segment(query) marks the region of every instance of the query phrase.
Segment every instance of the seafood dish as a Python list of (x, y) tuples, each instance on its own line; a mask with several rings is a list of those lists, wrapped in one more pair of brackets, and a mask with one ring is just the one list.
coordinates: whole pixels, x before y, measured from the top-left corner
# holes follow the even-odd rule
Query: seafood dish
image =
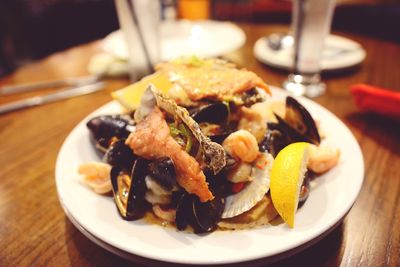
[(265, 225), (280, 217), (271, 198), (270, 177), (275, 158), (288, 145), (299, 142), (306, 142), (310, 145), (306, 166), (298, 192), (298, 207), (304, 203), (311, 191), (310, 181), (334, 167), (339, 160), (340, 152), (337, 148), (321, 145), (324, 136), (318, 123), (296, 98), (288, 96), (285, 102), (271, 101), (269, 86), (258, 76), (249, 70), (236, 68), (234, 64), (218, 59), (206, 59), (190, 58), (161, 63), (156, 66), (156, 73), (164, 75), (171, 84), (171, 88), (159, 88), (150, 82), (143, 93), (137, 106), (123, 114), (102, 115), (88, 120), (87, 125), (90, 138), (99, 156), (98, 162), (88, 162), (80, 165), (78, 171), (85, 185), (104, 197), (112, 197), (119, 215), (126, 220), (150, 219), (162, 225), (199, 233), (210, 232), (216, 230), (232, 230), (245, 229)]

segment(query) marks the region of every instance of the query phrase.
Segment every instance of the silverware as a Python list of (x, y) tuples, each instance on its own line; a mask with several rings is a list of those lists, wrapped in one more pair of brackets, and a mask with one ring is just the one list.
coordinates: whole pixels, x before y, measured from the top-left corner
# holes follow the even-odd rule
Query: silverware
[(65, 90), (40, 96), (37, 96), (16, 101), (2, 105), (0, 105), (0, 114), (1, 114), (21, 109), (41, 105), (47, 103), (54, 102), (60, 100), (74, 97), (89, 94), (100, 90), (105, 87), (105, 82), (96, 82), (96, 83), (75, 87), (70, 88)]
[(23, 84), (16, 85), (4, 86), (0, 88), (0, 95), (6, 95), (19, 93), (37, 90), (38, 89), (54, 87), (69, 86), (73, 86), (77, 87), (97, 82), (102, 78), (99, 76), (93, 75), (91, 76), (75, 77), (71, 78), (67, 78), (56, 80), (43, 81)]

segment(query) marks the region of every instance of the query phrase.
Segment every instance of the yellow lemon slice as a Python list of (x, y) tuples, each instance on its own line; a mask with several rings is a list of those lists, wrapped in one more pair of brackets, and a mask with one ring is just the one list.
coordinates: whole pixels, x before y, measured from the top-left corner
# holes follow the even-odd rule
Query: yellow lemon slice
[(145, 77), (141, 80), (137, 82), (119, 90), (115, 91), (110, 95), (115, 99), (122, 105), (129, 110), (134, 110), (139, 106), (141, 98), (148, 85), (152, 84), (163, 93), (167, 93), (170, 88), (174, 85), (169, 81), (167, 73), (157, 72), (153, 74)]
[(307, 166), (308, 154), (308, 148), (309, 144), (304, 142), (299, 142), (297, 143), (293, 143), (287, 146), (279, 152), (274, 161), (271, 172), (270, 185), (271, 198), (275, 208), (284, 221), (292, 228), (294, 227), (294, 218), (297, 210), (299, 197), (299, 193)]

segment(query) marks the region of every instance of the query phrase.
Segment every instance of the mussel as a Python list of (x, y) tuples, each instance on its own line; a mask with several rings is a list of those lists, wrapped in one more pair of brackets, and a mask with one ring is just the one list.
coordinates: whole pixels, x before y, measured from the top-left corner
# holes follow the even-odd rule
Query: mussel
[(144, 214), (148, 206), (149, 206), (144, 197), (146, 192), (145, 177), (147, 174), (148, 161), (138, 157), (134, 162), (131, 172), (116, 166), (111, 169), (111, 180), (113, 191), (114, 200), (121, 217), (126, 220), (133, 220), (141, 218)]
[(104, 115), (93, 118), (87, 122), (87, 126), (91, 133), (92, 140), (99, 151), (105, 153), (111, 144), (115, 141), (122, 138), (127, 138), (130, 133), (134, 128), (134, 124), (132, 120), (128, 116), (124, 115)]
[(260, 93), (260, 90), (256, 88), (253, 88), (240, 95), (241, 100), (240, 98), (239, 104), (241, 102), (244, 106), (249, 107), (256, 103), (264, 101), (264, 95)]
[(314, 120), (306, 109), (297, 100), (292, 97), (288, 96), (286, 99), (286, 110), (284, 120), (294, 129), (302, 136), (306, 139), (307, 142), (317, 145), (319, 145), (321, 141), (320, 135), (319, 134)]
[(149, 164), (149, 174), (163, 187), (168, 190), (171, 190), (177, 185), (176, 178), (175, 168), (173, 162), (170, 158), (166, 157), (162, 158), (160, 158), (153, 161)]
[(309, 195), (310, 191), (310, 172), (307, 171), (305, 174), (305, 176), (302, 184), (300, 189), (299, 196), (299, 203), (298, 205), (299, 207), (303, 205), (307, 199)]
[(202, 123), (204, 122), (221, 125), (226, 125), (229, 119), (230, 109), (229, 111), (229, 106), (227, 103), (221, 102), (216, 102), (205, 105), (189, 110), (189, 113), (194, 120), (198, 123)]
[(224, 199), (216, 195), (213, 200), (205, 202), (201, 202), (197, 196), (191, 194), (183, 193), (179, 201), (177, 206), (176, 219), (176, 225), (178, 230), (185, 230), (188, 225), (192, 226), (195, 233), (204, 233), (213, 231), (217, 226), (217, 224), (221, 218), (222, 213), (224, 209)]
[[(259, 150), (263, 152), (267, 151), (275, 158), (276, 156), (279, 152), (281, 150), (286, 146), (291, 143), (292, 139), (290, 137), (286, 132), (279, 129), (277, 129), (278, 124), (268, 124), (269, 126), (268, 130), (263, 141), (261, 142), (259, 146)], [(273, 128), (275, 125), (275, 129)]]
[(296, 142), (308, 142), (317, 145), (320, 143), (320, 137), (314, 121), (306, 109), (296, 100), (289, 96), (286, 99), (286, 111), (284, 119), (277, 114), (274, 114), (278, 122), (276, 123), (268, 123), (268, 129), (263, 140), (260, 144), (260, 151), (267, 151), (275, 157), (281, 149), (290, 144)]
[(120, 167), (120, 168), (128, 170), (131, 170), (134, 162), (136, 158), (136, 156), (131, 148), (125, 144), (126, 139), (122, 138), (115, 142), (113, 142), (106, 152), (104, 156), (103, 160), (112, 166)]

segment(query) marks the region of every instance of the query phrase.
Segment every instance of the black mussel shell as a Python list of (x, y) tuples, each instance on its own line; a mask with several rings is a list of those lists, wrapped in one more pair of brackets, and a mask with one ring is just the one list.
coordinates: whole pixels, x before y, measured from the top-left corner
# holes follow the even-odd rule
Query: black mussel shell
[(194, 218), (193, 225), (195, 232), (200, 233), (209, 232), (214, 230), (217, 226), (217, 224), (220, 220), (225, 206), (224, 199), (217, 196), (214, 197), (214, 199), (206, 202), (201, 202), (198, 197), (195, 196), (193, 199), (193, 214)]
[(178, 202), (176, 210), (176, 217), (175, 222), (177, 229), (181, 231), (186, 229), (188, 225), (191, 225), (193, 221), (193, 203), (194, 195), (190, 194), (189, 194), (185, 192), (181, 196)]
[(308, 139), (306, 141), (319, 146), (321, 140), (314, 120), (309, 113), (297, 100), (292, 97), (288, 96), (286, 99), (286, 109), (285, 116), (284, 120), (301, 135)]
[(275, 114), (274, 114), (278, 121), (278, 122), (276, 125), (270, 124), (267, 125), (273, 129), (277, 129), (281, 131), (282, 132), (287, 134), (291, 140), (291, 144), (293, 142), (307, 142), (308, 140), (308, 138), (298, 132), (292, 127), (282, 118), (279, 115)]
[(209, 123), (199, 123), (200, 127), (202, 131), (205, 135), (211, 139), (211, 141), (221, 144), (231, 132), (226, 125), (221, 125)]
[(241, 98), (244, 106), (249, 107), (256, 103), (264, 101), (264, 98), (255, 87), (252, 89), (247, 91), (241, 95)]
[(103, 115), (94, 118), (87, 122), (87, 126), (91, 133), (92, 138), (95, 144), (96, 148), (103, 152), (105, 152), (109, 147), (114, 140), (115, 139), (127, 138), (130, 133), (129, 126), (133, 126), (133, 122), (128, 116), (120, 115)]
[(195, 108), (190, 110), (190, 114), (193, 119), (198, 123), (206, 122), (211, 123), (222, 125), (224, 125), (228, 123), (229, 115), (230, 114), (229, 107), (226, 103), (220, 102), (214, 102), (216, 103), (212, 103)]
[(145, 179), (147, 172), (148, 161), (138, 157), (134, 162), (130, 176), (128, 171), (114, 166), (111, 171), (111, 179), (113, 190), (114, 200), (121, 217), (126, 220), (134, 220), (142, 218), (149, 205), (144, 198), (146, 190)]
[(150, 173), (156, 180), (161, 186), (168, 190), (171, 190), (176, 184), (176, 177), (175, 168), (173, 162), (170, 158), (166, 157), (162, 157), (164, 158), (160, 158), (153, 161), (149, 164), (149, 171)]
[(268, 129), (264, 138), (261, 142), (259, 146), (259, 150), (263, 152), (266, 151), (270, 153), (274, 157), (285, 147), (291, 143), (302, 139), (302, 137), (285, 123), (281, 118), (281, 123), (268, 123)]
[(129, 146), (125, 144), (126, 139), (124, 138), (123, 138), (111, 144), (104, 157), (104, 161), (106, 162), (112, 166), (120, 167), (122, 169), (131, 170), (135, 161), (136, 157), (132, 150)]
[(301, 206), (304, 204), (308, 197), (310, 192), (310, 173), (307, 171), (305, 174), (305, 176), (302, 184), (300, 189), (299, 198), (299, 204), (297, 205)]
[(184, 230), (190, 225), (196, 233), (203, 233), (213, 231), (217, 227), (217, 223), (220, 221), (222, 213), (224, 209), (224, 198), (217, 196), (212, 200), (205, 202), (201, 202), (197, 196), (184, 192), (179, 200), (176, 211), (176, 220), (175, 222), (178, 230)]

